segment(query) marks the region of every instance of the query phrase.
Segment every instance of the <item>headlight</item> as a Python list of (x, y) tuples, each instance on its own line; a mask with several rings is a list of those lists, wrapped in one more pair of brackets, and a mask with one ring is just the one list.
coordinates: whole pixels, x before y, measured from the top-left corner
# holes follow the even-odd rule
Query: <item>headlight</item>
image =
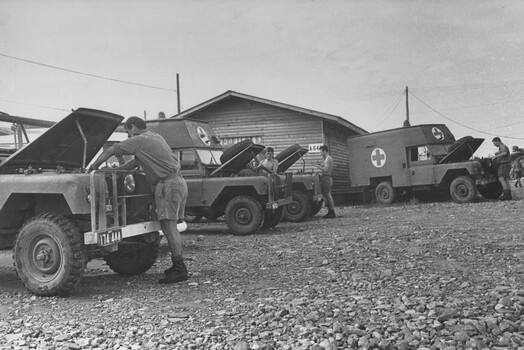
[(126, 192), (128, 193), (132, 193), (135, 189), (136, 187), (136, 183), (133, 175), (132, 174), (128, 174), (124, 179), (124, 187)]

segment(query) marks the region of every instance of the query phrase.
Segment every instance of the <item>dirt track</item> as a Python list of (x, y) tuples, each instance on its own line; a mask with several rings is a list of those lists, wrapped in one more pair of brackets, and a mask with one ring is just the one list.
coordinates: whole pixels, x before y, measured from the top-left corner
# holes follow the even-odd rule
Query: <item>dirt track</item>
[(298, 224), (282, 223), (272, 230), (254, 236), (236, 237), (229, 234), (223, 222), (195, 224), (184, 236), (185, 253), (192, 276), (188, 282), (172, 286), (160, 286), (155, 283), (169, 263), (164, 247), (161, 260), (146, 274), (128, 279), (114, 275), (99, 263), (92, 264), (77, 293), (69, 298), (36, 298), (27, 293), (13, 277), (12, 271), (0, 268), (0, 348), (27, 348), (38, 345), (42, 348), (123, 349), (336, 349), (355, 348), (409, 349), (516, 348), (524, 345), (524, 242), (521, 219), (524, 208), (523, 189), (515, 192), (517, 200), (505, 202), (485, 201), (462, 205), (449, 202), (427, 203), (403, 203), (391, 206), (350, 206), (336, 209), (340, 218), (322, 221), (320, 213), (310, 221)]

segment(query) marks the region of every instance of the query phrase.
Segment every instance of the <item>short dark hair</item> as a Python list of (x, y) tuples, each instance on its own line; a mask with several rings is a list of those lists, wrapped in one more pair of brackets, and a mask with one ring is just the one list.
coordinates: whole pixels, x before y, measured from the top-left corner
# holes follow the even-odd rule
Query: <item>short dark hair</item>
[(274, 149), (271, 147), (267, 147), (266, 149), (266, 153), (269, 152), (274, 153)]
[(492, 140), (492, 142), (501, 142), (501, 139), (498, 137), (494, 137)]
[(321, 151), (325, 151), (328, 152), (329, 150), (328, 146), (324, 145), (323, 144), (320, 148)]
[(142, 129), (142, 130), (147, 128), (145, 121), (138, 117), (134, 116), (132, 116), (127, 119), (124, 125), (124, 128), (127, 129), (131, 129), (132, 125), (136, 126), (138, 129)]

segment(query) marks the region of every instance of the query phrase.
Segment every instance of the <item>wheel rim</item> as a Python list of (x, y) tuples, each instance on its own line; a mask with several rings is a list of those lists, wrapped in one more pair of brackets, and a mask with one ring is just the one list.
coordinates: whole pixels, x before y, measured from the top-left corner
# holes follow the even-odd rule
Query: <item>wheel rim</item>
[(54, 277), (60, 269), (62, 260), (62, 251), (56, 240), (46, 235), (36, 235), (31, 241), (24, 254), (27, 262), (27, 272), (35, 279), (41, 281), (47, 281), (53, 279)]
[(390, 198), (390, 194), (388, 190), (386, 189), (381, 189), (379, 193), (380, 197), (384, 200), (388, 200)]
[(287, 205), (287, 211), (291, 214), (295, 215), (299, 214), (301, 210), (301, 206), (299, 202), (297, 201), (293, 201)]
[(467, 197), (469, 194), (469, 189), (467, 185), (465, 184), (459, 184), (456, 189), (457, 194), (462, 198)]
[(238, 223), (242, 225), (248, 225), (252, 220), (253, 216), (251, 212), (248, 208), (239, 208), (235, 213), (235, 218)]

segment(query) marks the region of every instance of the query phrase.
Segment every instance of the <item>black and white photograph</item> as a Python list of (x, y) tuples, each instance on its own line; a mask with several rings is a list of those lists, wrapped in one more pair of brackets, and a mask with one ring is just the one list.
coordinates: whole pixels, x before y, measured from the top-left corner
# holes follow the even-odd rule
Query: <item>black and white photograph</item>
[(521, 219), (524, 205), (524, 3), (516, 0), (264, 0), (108, 0), (0, 0), (0, 350), (344, 350), (348, 349), (415, 350), (487, 350), (524, 349), (524, 240)]

